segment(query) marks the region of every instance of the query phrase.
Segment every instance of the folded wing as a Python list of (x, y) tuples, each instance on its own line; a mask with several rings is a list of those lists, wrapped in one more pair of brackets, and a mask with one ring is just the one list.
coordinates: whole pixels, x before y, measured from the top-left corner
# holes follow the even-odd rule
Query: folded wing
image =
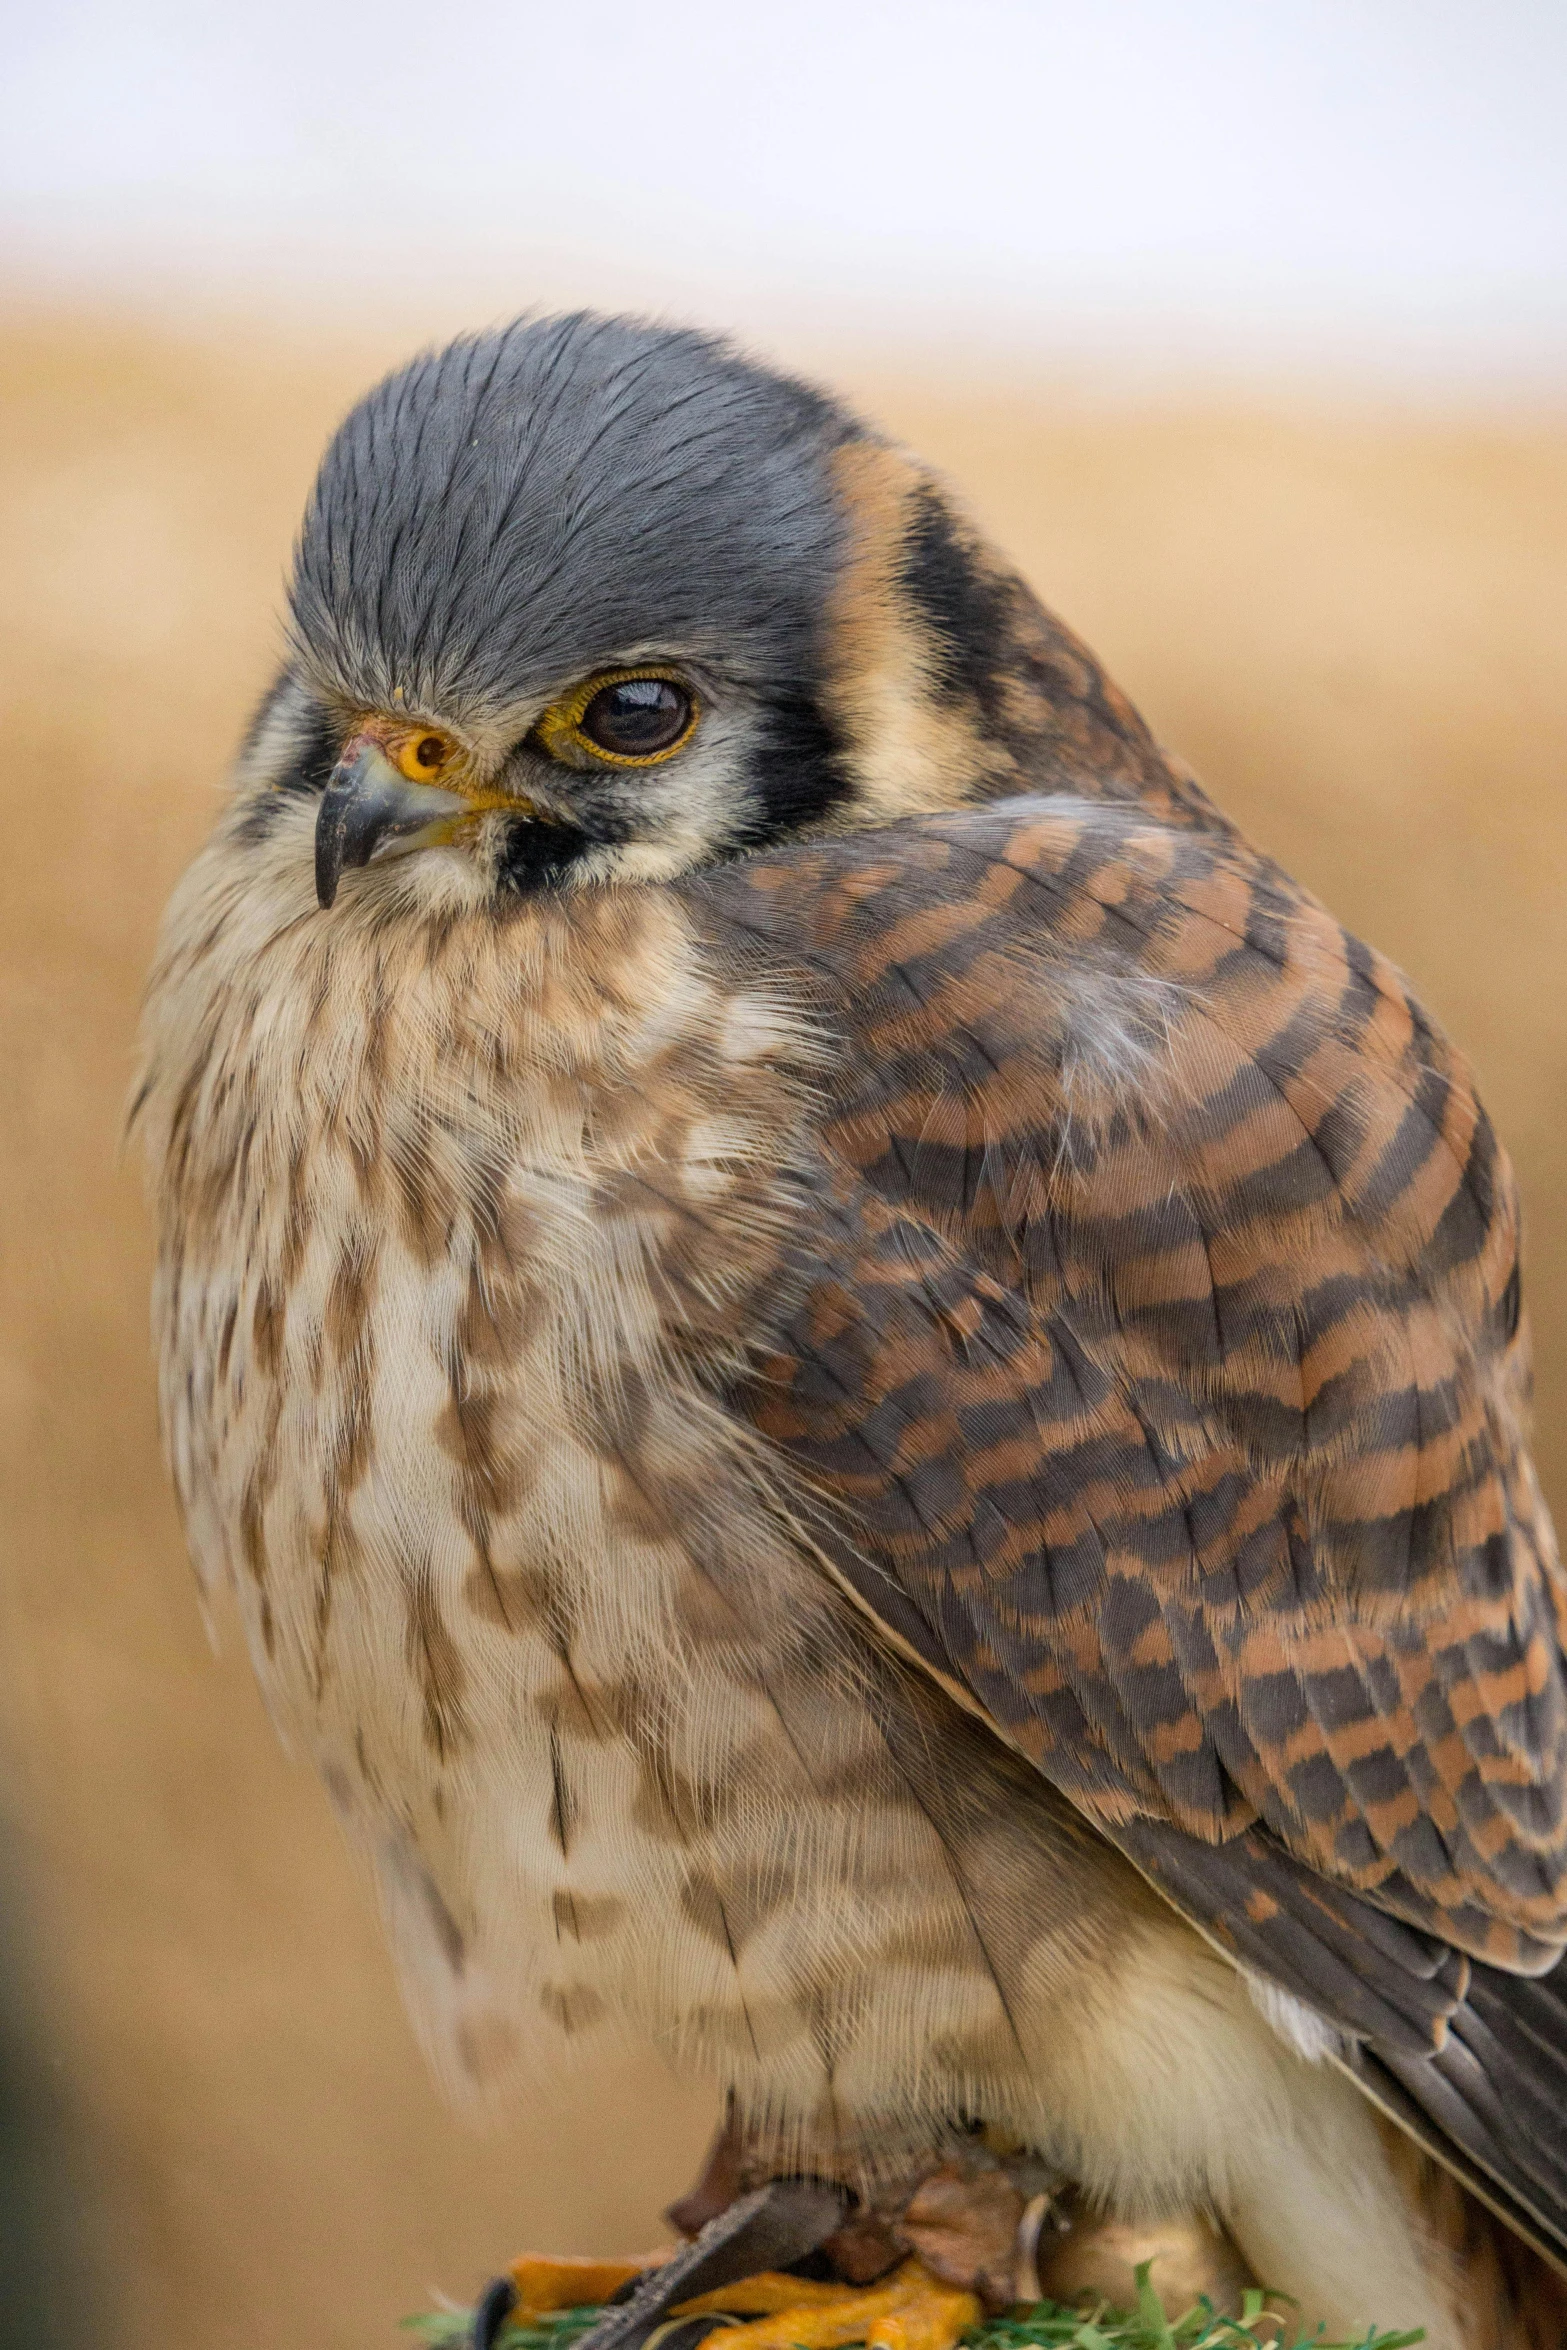
[[(1198, 1926), (1419, 2078), (1464, 2008), (1472, 1959), (1539, 1974), (1567, 1943), (1567, 1713), (1560, 1570), (1525, 1444), (1528, 1376), (1513, 1179), (1462, 1063), (1395, 973), (1254, 852), (1224, 831), (1173, 830), (1116, 807), (1051, 799), (1005, 803), (785, 851), (702, 878), (691, 895), (714, 948), (799, 993), (839, 1047), (802, 1195), (793, 1290), (744, 1407), (824, 1501), (823, 1545), (864, 1606), (1091, 1816)], [(1470, 2153), (1496, 2170), (1495, 2117), (1469, 2128)]]

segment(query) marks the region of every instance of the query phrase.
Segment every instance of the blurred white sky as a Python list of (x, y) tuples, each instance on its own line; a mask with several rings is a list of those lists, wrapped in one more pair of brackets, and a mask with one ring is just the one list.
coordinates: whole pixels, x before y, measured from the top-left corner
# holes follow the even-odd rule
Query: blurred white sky
[(912, 342), (946, 357), (1215, 371), (1309, 367), (1430, 387), (1567, 383), (1567, 0), (799, 0), (766, 9), (740, 0), (448, 0), (161, 0), (8, 0), (0, 59), (7, 129), (0, 147), (0, 233), (12, 282), (129, 295), (307, 299), (352, 312), (405, 308), (482, 317), (546, 300), (613, 302), (867, 347)]

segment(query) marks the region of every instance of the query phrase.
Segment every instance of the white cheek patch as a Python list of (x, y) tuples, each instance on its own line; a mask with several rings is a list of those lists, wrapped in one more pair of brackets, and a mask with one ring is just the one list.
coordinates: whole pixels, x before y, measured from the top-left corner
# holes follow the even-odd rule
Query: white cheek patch
[(688, 846), (672, 841), (635, 842), (593, 848), (574, 861), (563, 877), (568, 887), (601, 886), (617, 883), (653, 883), (673, 880), (696, 860)]
[[(664, 881), (733, 850), (755, 818), (755, 796), (748, 777), (761, 726), (761, 713), (753, 703), (706, 710), (689, 745), (663, 763), (591, 776), (584, 794), (584, 808), (601, 811), (625, 837), (589, 849), (566, 876), (570, 882)], [(569, 796), (570, 781), (567, 777), (562, 796)]]

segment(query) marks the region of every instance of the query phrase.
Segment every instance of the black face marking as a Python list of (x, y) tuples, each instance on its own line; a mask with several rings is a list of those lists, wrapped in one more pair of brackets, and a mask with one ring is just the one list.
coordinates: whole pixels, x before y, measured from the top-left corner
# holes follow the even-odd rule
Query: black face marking
[(749, 850), (785, 837), (817, 821), (850, 794), (851, 782), (837, 734), (816, 703), (807, 695), (775, 699), (765, 711), (744, 779), (749, 813), (732, 846)]
[(1003, 680), (997, 671), (1012, 635), (1012, 586), (1007, 580), (985, 578), (963, 544), (940, 497), (927, 486), (918, 492), (904, 544), (902, 585), (927, 622), (936, 648), (932, 681), (939, 696), (948, 701), (972, 700), (991, 722), (1000, 716)]
[[(283, 807), (293, 798), (321, 796), (340, 755), (341, 737), (338, 722), (319, 704), (312, 701), (300, 707), (294, 719), (295, 749), (285, 768), (247, 807), (241, 829), (242, 837), (255, 840), (265, 836)], [(269, 692), (257, 711), (244, 740), (243, 751), (251, 750), (267, 721), (282, 697), (293, 689), (293, 681), (286, 678)]]
[(496, 875), (498, 888), (518, 895), (562, 885), (576, 861), (595, 845), (586, 832), (574, 826), (518, 817), (507, 821), (504, 848), (497, 864)]
[(311, 705), (308, 717), (302, 724), (300, 746), (286, 771), (278, 779), (276, 789), (307, 796), (323, 792), (340, 755), (341, 739), (338, 723), (320, 705)]

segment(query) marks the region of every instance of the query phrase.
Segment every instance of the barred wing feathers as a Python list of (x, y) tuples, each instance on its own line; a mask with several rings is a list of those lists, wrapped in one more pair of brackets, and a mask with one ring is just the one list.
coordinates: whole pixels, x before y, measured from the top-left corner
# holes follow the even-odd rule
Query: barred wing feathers
[[(1067, 1793), (1207, 1934), (1311, 2002), (1447, 2108), (1437, 2132), (1462, 2145), (1437, 2068), (1458, 2047), (1476, 1960), (1493, 2004), (1567, 1944), (1567, 1733), (1560, 1568), (1525, 1443), (1528, 1379), (1513, 1178), (1463, 1064), (1393, 970), (1225, 827), (1178, 829), (1103, 803), (1024, 799), (798, 846), (702, 877), (690, 894), (714, 948), (801, 990), (841, 1050), (803, 1190), (793, 1288), (745, 1409), (834, 1508), (837, 1558), (867, 1607)], [(1567, 2229), (1567, 2145), (1516, 2198)], [(1470, 2154), (1496, 2176), (1509, 2159), (1497, 2115), (1466, 2123)]]

